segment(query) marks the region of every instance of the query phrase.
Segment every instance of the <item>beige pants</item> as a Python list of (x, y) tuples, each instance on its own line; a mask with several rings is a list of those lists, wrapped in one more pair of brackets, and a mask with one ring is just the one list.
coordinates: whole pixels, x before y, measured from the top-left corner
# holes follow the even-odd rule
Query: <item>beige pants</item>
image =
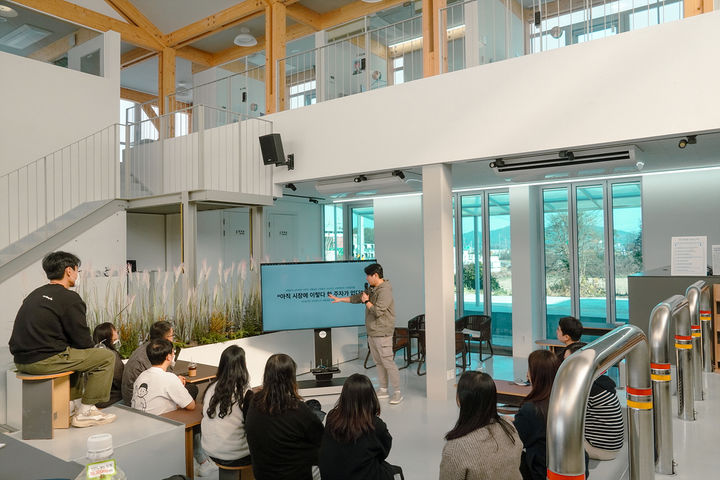
[(608, 450), (597, 448), (593, 446), (584, 438), (584, 448), (588, 454), (589, 458), (597, 460), (612, 460), (616, 458), (618, 454), (619, 450)]
[(399, 391), (400, 387), (399, 376), (399, 371), (397, 366), (394, 361), (394, 357), (392, 348), (393, 344), (393, 335), (388, 336), (372, 336), (368, 337), (368, 342), (371, 354), (376, 364), (378, 371), (378, 380), (380, 388), (388, 388), (388, 378), (394, 391)]

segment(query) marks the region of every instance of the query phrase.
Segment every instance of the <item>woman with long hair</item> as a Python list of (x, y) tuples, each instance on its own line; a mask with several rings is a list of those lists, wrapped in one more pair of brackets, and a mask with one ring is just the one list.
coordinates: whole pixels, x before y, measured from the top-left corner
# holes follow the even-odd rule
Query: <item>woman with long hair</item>
[(219, 465), (232, 466), (250, 465), (251, 459), (244, 424), (245, 420), (242, 409), (242, 404), (249, 387), (249, 374), (247, 369), (244, 349), (235, 344), (226, 348), (221, 355), (215, 380), (207, 388), (204, 398), (209, 399), (203, 409), (203, 418), (201, 424), (203, 450)]
[(454, 428), (445, 435), (447, 442), (443, 448), (439, 480), (518, 480), (522, 478), (519, 469), (523, 445), (514, 426), (497, 414), (497, 392), (495, 384), (491, 376), (485, 373), (474, 371), (465, 371), (458, 382), (456, 400), (460, 408), (459, 416)]
[(106, 408), (122, 399), (122, 379), (124, 371), (124, 364), (117, 348), (120, 344), (119, 335), (113, 324), (109, 322), (105, 322), (96, 326), (93, 332), (93, 339), (96, 348), (104, 348), (113, 352), (115, 356), (115, 361), (109, 401), (98, 403), (97, 408)]
[(558, 357), (548, 350), (537, 350), (530, 354), (528, 360), (528, 379), (531, 383), (532, 388), (515, 417), (514, 424), (525, 449), (520, 469), (524, 480), (545, 480), (547, 473), (546, 450), (546, 436), (547, 416), (551, 391), (558, 366)]
[(274, 354), (268, 360), (265, 367), (262, 390), (254, 395), (250, 403), (245, 425), (255, 478), (259, 480), (309, 480), (313, 478), (312, 466), (318, 464), (318, 452), (323, 433), (323, 425), (319, 418), (303, 401), (297, 390), (296, 373), (296, 365), (293, 359), (285, 354)]
[(322, 480), (392, 480), (395, 473), (400, 473), (401, 469), (385, 461), (390, 452), (392, 439), (386, 425), (380, 418), (380, 406), (373, 384), (367, 376), (355, 373), (346, 379), (339, 398), (334, 408), (327, 415), (325, 431), (320, 450), (319, 464)]

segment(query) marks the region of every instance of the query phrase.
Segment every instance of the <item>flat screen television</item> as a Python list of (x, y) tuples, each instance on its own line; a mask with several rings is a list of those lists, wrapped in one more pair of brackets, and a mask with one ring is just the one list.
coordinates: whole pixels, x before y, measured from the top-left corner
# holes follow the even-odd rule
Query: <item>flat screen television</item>
[(276, 263), (261, 264), (261, 290), (263, 330), (267, 332), (273, 331), (358, 326), (364, 325), (364, 309), (362, 304), (334, 303), (328, 296), (328, 292), (341, 298), (363, 291), (366, 278), (364, 267), (376, 262), (372, 260), (355, 261)]

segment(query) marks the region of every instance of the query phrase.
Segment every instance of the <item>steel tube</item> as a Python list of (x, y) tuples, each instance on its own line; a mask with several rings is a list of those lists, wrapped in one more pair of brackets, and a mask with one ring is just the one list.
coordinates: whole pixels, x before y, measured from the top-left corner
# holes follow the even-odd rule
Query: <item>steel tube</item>
[(688, 287), (685, 294), (689, 302), (692, 337), (692, 351), (691, 355), (694, 384), (694, 394), (696, 402), (704, 399), (702, 372), (702, 333), (699, 316), (701, 292), (703, 288), (706, 288), (706, 282), (699, 280)]
[(705, 372), (713, 372), (714, 359), (713, 336), (713, 330), (711, 308), (711, 300), (710, 285), (706, 285), (701, 291), (699, 306), (699, 318), (701, 326), (702, 340), (702, 367)]
[(628, 376), (628, 405), (630, 472), (630, 480), (654, 480), (653, 461), (653, 425), (650, 371), (649, 365), (650, 361), (647, 338), (640, 328), (632, 325), (624, 325), (599, 338), (565, 360), (558, 371), (551, 394), (548, 413), (547, 445), (548, 477), (557, 478), (567, 477), (584, 478), (585, 467), (583, 442), (584, 432), (584, 413), (593, 381), (605, 370), (623, 358), (627, 358)]

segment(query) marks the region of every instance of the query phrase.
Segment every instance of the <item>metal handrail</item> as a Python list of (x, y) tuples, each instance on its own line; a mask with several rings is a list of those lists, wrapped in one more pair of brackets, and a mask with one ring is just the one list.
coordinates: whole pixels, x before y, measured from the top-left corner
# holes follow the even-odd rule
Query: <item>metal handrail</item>
[(710, 307), (710, 301), (709, 286), (704, 280), (698, 280), (687, 288), (685, 295), (688, 299), (690, 310), (690, 316), (692, 335), (692, 369), (694, 381), (694, 389), (695, 399), (698, 401), (704, 400), (705, 395), (702, 375), (703, 355), (703, 333), (700, 318), (700, 310), (709, 311)]
[[(691, 421), (695, 419), (692, 366), (692, 345), (690, 341), (690, 311), (687, 299), (680, 295), (676, 295), (656, 305), (650, 316), (649, 331), (651, 373), (654, 407), (653, 411), (656, 464), (656, 471), (662, 474), (671, 475), (675, 473), (675, 463), (673, 457), (673, 437), (670, 384), (671, 380), (671, 362), (670, 343), (674, 345), (677, 372), (678, 416), (683, 419)], [(671, 324), (674, 324), (674, 335), (670, 332)]]
[(565, 360), (556, 375), (549, 403), (547, 426), (547, 462), (549, 478), (585, 478), (585, 454), (583, 444), (585, 421), (584, 414), (593, 381), (607, 369), (623, 358), (627, 358), (627, 395), (629, 434), (630, 480), (654, 480), (653, 427), (649, 348), (647, 338), (641, 329), (633, 325), (624, 325), (595, 340)]

